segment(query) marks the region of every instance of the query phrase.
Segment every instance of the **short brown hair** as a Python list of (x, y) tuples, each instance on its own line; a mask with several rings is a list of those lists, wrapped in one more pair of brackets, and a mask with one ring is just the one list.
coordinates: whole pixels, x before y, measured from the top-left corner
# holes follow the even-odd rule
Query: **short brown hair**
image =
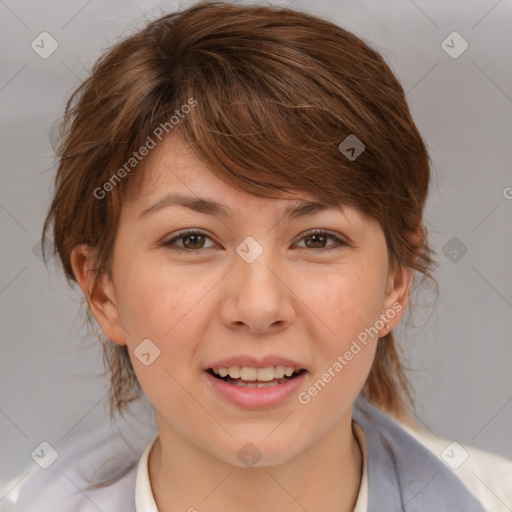
[[(59, 160), (53, 200), (43, 227), (43, 247), (48, 228), (53, 224), (53, 244), (69, 282), (76, 281), (70, 261), (71, 249), (82, 243), (97, 248), (96, 282), (103, 273), (110, 274), (110, 260), (127, 179), (123, 179), (99, 200), (95, 191), (110, 179), (147, 140), (157, 126), (168, 121), (176, 109), (195, 98), (197, 103), (174, 129), (189, 144), (199, 159), (219, 178), (236, 189), (263, 197), (275, 197), (292, 189), (312, 192), (328, 204), (352, 206), (378, 220), (384, 231), (391, 269), (412, 268), (436, 284), (431, 273), (435, 265), (422, 218), (430, 180), (430, 158), (410, 113), (402, 87), (379, 53), (353, 34), (328, 21), (283, 7), (201, 2), (183, 11), (163, 16), (111, 48), (95, 63), (91, 75), (74, 92), (67, 104), (57, 153)], [(378, 340), (376, 357), (362, 392), (369, 400), (389, 412), (401, 417), (405, 402), (413, 400), (393, 333)], [(110, 410), (122, 413), (124, 408), (142, 394), (126, 348), (101, 338), (111, 383)], [(354, 135), (365, 144), (364, 153), (351, 160), (337, 148), (342, 141)], [(93, 324), (91, 312), (87, 309), (88, 321)]]

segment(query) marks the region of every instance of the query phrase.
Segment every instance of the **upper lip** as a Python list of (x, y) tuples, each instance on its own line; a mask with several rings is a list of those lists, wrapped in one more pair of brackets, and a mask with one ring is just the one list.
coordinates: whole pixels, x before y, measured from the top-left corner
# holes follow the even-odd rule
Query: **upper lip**
[(230, 357), (215, 361), (204, 369), (212, 369), (216, 370), (220, 368), (227, 368), (236, 366), (241, 367), (250, 367), (261, 368), (278, 366), (282, 366), (286, 368), (305, 369), (302, 364), (287, 358), (275, 355), (270, 355), (260, 358), (247, 355), (239, 355)]

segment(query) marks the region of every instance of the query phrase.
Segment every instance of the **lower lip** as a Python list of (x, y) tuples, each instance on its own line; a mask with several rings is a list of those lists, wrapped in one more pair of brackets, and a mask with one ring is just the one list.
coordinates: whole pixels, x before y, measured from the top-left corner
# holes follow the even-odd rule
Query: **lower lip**
[(255, 409), (275, 406), (286, 400), (292, 395), (297, 392), (304, 381), (307, 372), (304, 371), (296, 377), (276, 386), (265, 388), (247, 388), (230, 384), (211, 375), (208, 371), (204, 371), (208, 384), (213, 388), (214, 392), (230, 402), (238, 406), (250, 409)]

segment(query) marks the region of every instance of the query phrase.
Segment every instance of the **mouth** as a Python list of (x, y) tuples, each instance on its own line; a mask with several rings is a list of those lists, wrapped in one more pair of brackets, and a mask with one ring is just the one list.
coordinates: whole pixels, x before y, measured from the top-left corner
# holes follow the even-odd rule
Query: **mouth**
[(294, 380), (306, 372), (306, 369), (280, 366), (269, 366), (261, 368), (253, 367), (244, 367), (234, 366), (228, 368), (224, 367), (216, 368), (210, 368), (206, 370), (211, 376), (228, 384), (235, 386), (246, 388), (269, 388), (278, 386)]

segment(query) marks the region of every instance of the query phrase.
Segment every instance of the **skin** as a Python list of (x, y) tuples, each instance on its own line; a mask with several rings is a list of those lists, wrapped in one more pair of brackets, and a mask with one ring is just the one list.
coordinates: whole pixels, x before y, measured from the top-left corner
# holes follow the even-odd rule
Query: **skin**
[[(388, 323), (392, 330), (399, 322), (407, 306), (412, 276), (410, 269), (391, 274), (384, 234), (378, 222), (352, 208), (335, 208), (291, 221), (284, 218), (284, 209), (303, 200), (318, 200), (309, 193), (284, 194), (282, 199), (259, 198), (236, 190), (216, 178), (177, 136), (165, 140), (142, 162), (141, 173), (128, 184), (113, 252), (111, 277), (105, 276), (93, 292), (94, 251), (84, 244), (74, 248), (71, 261), (78, 281), (103, 332), (113, 343), (128, 345), (134, 369), (144, 391), (155, 408), (159, 437), (149, 457), (150, 480), (159, 512), (194, 510), (205, 511), (352, 511), (361, 483), (362, 456), (351, 427), (352, 404), (367, 378), (374, 357), (377, 337), (373, 339), (305, 406), (294, 395), (277, 406), (250, 411), (229, 403), (209, 388), (202, 372), (211, 362), (234, 355), (247, 354), (260, 357), (273, 353), (300, 362), (308, 372), (300, 391), (305, 391), (347, 350), (358, 335), (398, 303), (403, 307)], [(170, 191), (214, 199), (233, 210), (233, 216), (223, 219), (178, 206), (166, 207), (140, 218), (142, 212)], [(132, 354), (142, 340), (149, 338), (160, 350), (160, 356), (147, 367)], [(249, 264), (236, 253), (236, 247), (249, 235), (261, 245), (263, 253)], [(207, 231), (207, 237), (177, 239), (174, 246), (200, 249), (197, 253), (179, 252), (164, 244), (189, 227)], [(246, 468), (236, 453), (250, 441), (262, 455), (255, 467)], [(314, 239), (303, 233), (316, 228), (329, 231), (350, 245), (338, 245), (333, 238)], [(384, 326), (378, 338), (388, 333)]]

